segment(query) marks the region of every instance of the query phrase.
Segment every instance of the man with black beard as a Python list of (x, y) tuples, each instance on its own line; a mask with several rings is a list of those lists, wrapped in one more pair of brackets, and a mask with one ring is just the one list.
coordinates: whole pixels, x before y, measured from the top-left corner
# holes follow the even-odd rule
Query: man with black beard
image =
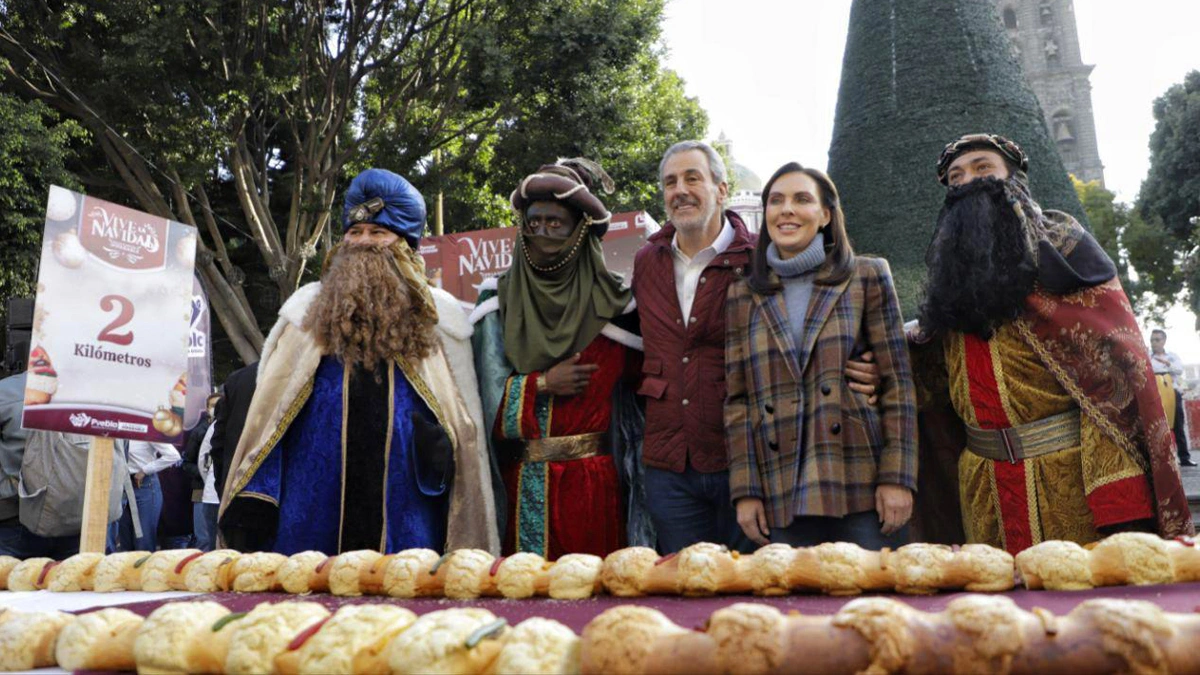
[(1168, 538), (1193, 532), (1165, 418), (1142, 337), (1111, 260), (1087, 231), (1069, 214), (1041, 209), (1028, 190), (1028, 158), (1016, 143), (997, 135), (971, 134), (947, 145), (938, 163), (938, 177), (948, 190), (927, 255), (928, 279), (917, 326), (910, 328), (914, 365), (925, 408), (922, 458), (918, 505), (920, 523), (953, 521), (960, 507), (964, 541), (1002, 547), (1014, 554), (1042, 541), (1056, 539), (1086, 544), (1117, 530), (1148, 530)]
[[(453, 298), (428, 286), (418, 249), (425, 218), (424, 199), (405, 179), (387, 170), (371, 169), (358, 175), (347, 190), (343, 221), (344, 239), (326, 258), (320, 281), (298, 289), (281, 309), (280, 318), (264, 345), (257, 373), (257, 384), (223, 490), (219, 524), (227, 545), (243, 550), (269, 550), (287, 554), (316, 549), (329, 555), (363, 549), (389, 553), (410, 548), (499, 550), (487, 455), (476, 434), (477, 423), (462, 393), (475, 388), (473, 369), (465, 373), (445, 357), (454, 340), (467, 340), (466, 320)], [(464, 325), (457, 335), (444, 329), (455, 318)]]

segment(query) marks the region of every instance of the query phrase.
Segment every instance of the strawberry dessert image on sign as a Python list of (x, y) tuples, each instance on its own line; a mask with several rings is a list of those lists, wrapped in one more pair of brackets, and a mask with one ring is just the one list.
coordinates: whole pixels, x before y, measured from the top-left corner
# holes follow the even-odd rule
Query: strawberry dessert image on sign
[(181, 374), (171, 391), (169, 395), (169, 399), (172, 411), (178, 416), (182, 417), (186, 405), (187, 391), (187, 372)]
[(50, 402), (57, 390), (58, 382), (58, 377), (47, 352), (40, 346), (33, 349), (30, 355), (24, 402), (25, 406), (46, 404)]

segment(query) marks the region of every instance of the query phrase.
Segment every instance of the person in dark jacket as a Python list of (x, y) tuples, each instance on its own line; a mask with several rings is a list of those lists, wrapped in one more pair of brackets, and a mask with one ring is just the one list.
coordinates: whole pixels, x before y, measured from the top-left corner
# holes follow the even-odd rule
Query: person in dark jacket
[(255, 391), (258, 362), (256, 361), (235, 371), (228, 376), (222, 388), (221, 396), (215, 405), (212, 422), (214, 429), (210, 446), (210, 456), (212, 461), (216, 488), (221, 495), (227, 478), (229, 458), (236, 449), (242, 433), (250, 403)]
[(189, 433), (185, 446), (182, 468), (191, 480), (192, 494), (194, 547), (202, 551), (211, 551), (215, 546), (217, 510), (219, 506), (209, 449), (215, 428), (212, 423), (216, 405), (221, 398), (220, 394), (211, 394), (206, 401), (206, 409), (197, 424)]
[(188, 431), (182, 454), (183, 458), (181, 468), (191, 478), (192, 501), (196, 502), (199, 498), (199, 492), (204, 488), (204, 480), (203, 473), (199, 465), (199, 458), (202, 442), (212, 423), (215, 405), (220, 398), (220, 394), (211, 394), (206, 401), (206, 408), (193, 428)]
[(728, 190), (724, 162), (712, 147), (699, 141), (685, 141), (668, 148), (659, 170), (669, 222), (636, 254), (632, 285), (639, 310), (645, 348), (642, 382), (638, 393), (646, 398), (646, 426), (643, 455), (647, 504), (656, 529), (661, 553), (671, 553), (696, 542), (707, 541), (749, 551), (754, 547), (738, 527), (729, 492), (728, 461), (723, 432), (725, 324), (725, 300), (727, 287), (746, 272), (755, 240), (736, 213), (720, 210)]

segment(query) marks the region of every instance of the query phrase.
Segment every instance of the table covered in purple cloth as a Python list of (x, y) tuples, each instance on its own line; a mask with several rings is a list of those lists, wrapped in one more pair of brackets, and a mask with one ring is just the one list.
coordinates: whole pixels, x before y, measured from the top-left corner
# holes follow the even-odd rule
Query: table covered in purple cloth
[[(794, 611), (808, 615), (833, 614), (853, 598), (812, 595), (795, 595), (772, 598), (745, 596), (724, 596), (709, 598), (688, 598), (657, 596), (638, 598), (617, 598), (604, 595), (585, 600), (512, 599), (483, 599), (471, 601), (440, 599), (415, 599), (405, 600), (375, 596), (346, 598), (323, 594), (301, 596), (271, 593), (216, 593), (188, 597), (188, 601), (213, 600), (235, 611), (248, 611), (261, 602), (306, 601), (318, 602), (333, 610), (347, 603), (372, 602), (388, 602), (406, 607), (418, 614), (455, 607), (482, 607), (507, 620), (512, 625), (532, 616), (554, 619), (579, 633), (593, 617), (609, 608), (622, 604), (638, 604), (658, 609), (682, 627), (701, 628), (714, 611), (737, 602), (753, 602), (769, 604), (784, 612)], [(1170, 585), (1109, 587), (1084, 591), (1031, 591), (1020, 589), (1001, 594), (1028, 611), (1038, 606), (1063, 616), (1084, 600), (1106, 598), (1150, 601), (1167, 611), (1185, 613), (1196, 611), (1200, 603), (1200, 583)], [(926, 612), (938, 612), (961, 593), (944, 593), (930, 596), (885, 594)], [(144, 616), (169, 600), (154, 600), (121, 606)], [(874, 593), (859, 597), (878, 597)]]

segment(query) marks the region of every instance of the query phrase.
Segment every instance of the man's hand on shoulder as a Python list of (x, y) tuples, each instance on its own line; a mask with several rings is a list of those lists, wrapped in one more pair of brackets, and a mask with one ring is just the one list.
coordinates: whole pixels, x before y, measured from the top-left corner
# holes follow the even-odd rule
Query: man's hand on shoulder
[(872, 351), (868, 351), (846, 363), (846, 375), (848, 379), (847, 384), (852, 391), (868, 396), (868, 403), (874, 405), (878, 401), (877, 391), (880, 381), (879, 370)]

